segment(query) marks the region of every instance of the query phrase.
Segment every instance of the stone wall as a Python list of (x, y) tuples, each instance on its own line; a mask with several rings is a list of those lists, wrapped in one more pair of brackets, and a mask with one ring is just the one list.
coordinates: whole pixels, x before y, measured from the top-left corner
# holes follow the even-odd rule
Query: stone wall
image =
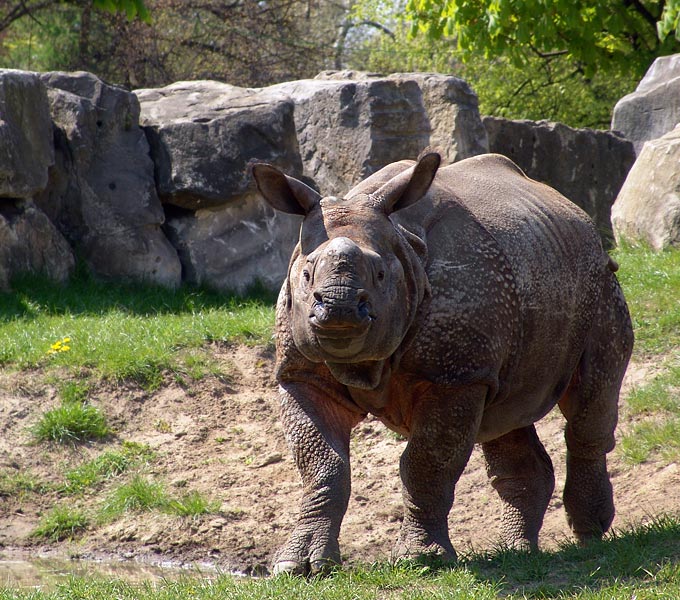
[[(98, 276), (123, 281), (143, 281), (174, 288), (184, 281), (242, 293), (257, 280), (276, 290), (285, 276), (289, 257), (298, 235), (299, 218), (276, 213), (256, 194), (248, 168), (255, 161), (269, 162), (327, 194), (342, 195), (358, 182), (393, 161), (415, 157), (427, 146), (441, 151), (445, 164), (489, 151), (487, 132), (480, 118), (475, 93), (459, 78), (432, 74), (397, 74), (386, 77), (356, 72), (321, 73), (316, 79), (289, 82), (261, 89), (247, 89), (212, 81), (181, 82), (162, 88), (131, 92), (105, 83), (90, 73), (34, 73), (0, 69), (0, 288), (7, 288), (13, 276), (23, 271), (41, 271), (60, 282), (70, 277), (77, 256)], [(550, 183), (586, 209), (606, 234), (613, 191), (629, 161), (625, 143), (615, 136), (597, 132), (584, 133), (555, 125), (515, 125), (486, 119), (493, 150), (508, 154), (534, 177)]]
[(583, 129), (574, 129), (562, 124), (545, 121), (515, 121), (492, 117), (484, 117), (483, 122), (488, 134), (490, 151), (506, 155), (522, 168), (529, 177), (547, 184), (556, 189), (587, 212), (593, 220), (600, 233), (605, 246), (610, 247), (613, 242), (613, 232), (610, 218), (611, 208), (626, 177), (635, 160), (635, 152), (631, 142), (612, 132)]
[(184, 281), (240, 292), (259, 281), (276, 290), (285, 276), (288, 259), (298, 235), (299, 218), (274, 213), (255, 192), (248, 168), (253, 161), (269, 162), (327, 193), (344, 194), (352, 185), (392, 161), (415, 157), (426, 147), (435, 142), (450, 161), (487, 151), (486, 138), (478, 112), (476, 96), (461, 79), (436, 75), (400, 75), (382, 78), (361, 73), (325, 73), (313, 80), (292, 82), (261, 89), (247, 89), (210, 81), (180, 82), (160, 89), (129, 91), (105, 83), (90, 73), (32, 73), (0, 69), (0, 287), (7, 288), (13, 276), (23, 271), (41, 271), (59, 282), (69, 277), (79, 256), (97, 276), (118, 280), (143, 281), (174, 288)]

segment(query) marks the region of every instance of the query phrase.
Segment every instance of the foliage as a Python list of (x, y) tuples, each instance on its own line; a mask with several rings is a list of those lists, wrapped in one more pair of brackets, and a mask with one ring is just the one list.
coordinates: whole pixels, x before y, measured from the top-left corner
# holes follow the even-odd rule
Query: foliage
[(669, 35), (677, 23), (677, 2), (642, 0), (637, 1), (617, 0), (573, 2), (569, 0), (531, 0), (520, 2), (513, 0), (408, 0), (406, 14), (412, 21), (412, 33), (424, 32), (435, 38), (447, 37), (456, 41), (457, 47), (465, 56), (482, 52), (486, 58), (506, 55), (515, 65), (525, 65), (530, 55), (548, 59), (563, 54), (589, 78), (599, 69), (607, 71), (614, 65), (622, 66), (639, 77), (655, 57), (677, 51), (680, 47), (677, 38)]
[(250, 86), (265, 85), (278, 81), (314, 76), (318, 71), (333, 64), (337, 31), (348, 10), (342, 5), (333, 3), (312, 3), (305, 0), (271, 0), (267, 2), (224, 2), (216, 0), (96, 0), (92, 3), (75, 0), (35, 0), (31, 1), (13, 0), (17, 8), (0, 9), (0, 59), (8, 67), (38, 70), (90, 70), (107, 81), (131, 88), (163, 86), (178, 80), (197, 79), (227, 80), (232, 84)]
[(129, 20), (138, 18), (146, 22), (150, 22), (150, 14), (145, 5), (144, 0), (93, 0), (93, 5), (98, 8), (114, 13), (124, 13)]
[[(472, 54), (463, 62), (461, 54), (447, 38), (431, 39), (424, 36), (409, 38), (408, 23), (398, 22), (393, 25), (393, 36), (377, 35), (367, 37), (347, 52), (348, 67), (382, 73), (401, 71), (418, 71), (448, 73), (465, 79), (478, 95), (480, 114), (510, 118), (539, 120), (548, 119), (564, 123), (574, 127), (609, 128), (613, 105), (623, 96), (633, 90), (638, 81), (627, 69), (612, 66), (607, 72), (599, 71), (589, 78), (565, 56), (555, 56), (548, 60), (530, 54), (525, 65), (515, 66), (506, 55), (488, 59), (481, 54)], [(369, 12), (375, 19), (379, 16)]]
[(583, 548), (570, 544), (552, 552), (523, 553), (500, 549), (486, 553), (475, 553), (462, 557), (458, 565), (452, 568), (429, 568), (406, 562), (392, 564), (355, 565), (333, 572), (327, 577), (308, 580), (296, 577), (244, 578), (225, 574), (212, 577), (166, 576), (160, 581), (133, 585), (120, 580), (72, 577), (52, 591), (0, 590), (0, 600), (61, 600), (67, 598), (80, 598), (84, 600), (171, 600), (229, 598), (235, 600), (295, 599), (300, 600), (375, 600), (420, 600), (426, 598), (445, 600), (494, 600), (501, 597), (511, 600), (550, 598), (588, 600), (646, 600), (680, 597), (680, 521), (671, 517), (662, 517), (646, 525), (633, 527), (625, 531), (615, 532), (602, 541)]

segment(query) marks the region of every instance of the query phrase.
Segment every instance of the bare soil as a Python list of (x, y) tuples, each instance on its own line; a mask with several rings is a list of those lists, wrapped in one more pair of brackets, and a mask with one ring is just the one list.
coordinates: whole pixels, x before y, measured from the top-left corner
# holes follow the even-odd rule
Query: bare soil
[[(132, 385), (100, 384), (90, 400), (105, 413), (116, 433), (106, 442), (66, 448), (33, 444), (29, 430), (43, 412), (59, 403), (56, 383), (48, 384), (40, 372), (0, 373), (0, 474), (22, 471), (54, 484), (63, 481), (63, 471), (108, 449), (119, 448), (123, 439), (149, 445), (157, 455), (144, 472), (165, 484), (169, 493), (178, 495), (194, 489), (220, 503), (219, 513), (189, 519), (155, 512), (131, 513), (109, 524), (91, 528), (75, 540), (47, 543), (29, 536), (43, 513), (59, 502), (79, 506), (94, 513), (121, 477), (79, 497), (60, 497), (56, 492), (0, 497), (0, 551), (3, 555), (40, 554), (86, 558), (119, 558), (151, 562), (210, 563), (222, 569), (262, 573), (293, 526), (302, 489), (279, 424), (272, 352), (261, 348), (215, 347), (215, 357), (232, 376), (229, 380), (210, 378), (182, 385), (172, 381), (152, 394)], [(352, 440), (353, 491), (341, 535), (341, 547), (347, 560), (365, 562), (388, 559), (399, 529), (402, 511), (398, 461), (406, 443), (370, 417), (356, 428)], [(614, 451), (609, 461), (618, 513), (613, 526), (620, 529), (665, 513), (677, 514), (680, 509), (680, 472), (677, 464), (646, 463), (632, 468)], [(499, 503), (487, 480), (481, 453), (476, 449), (456, 489), (456, 500), (450, 516), (451, 539), (459, 552), (492, 549), (497, 542)], [(542, 530), (541, 545), (551, 549), (570, 537), (561, 501), (564, 472), (563, 418), (555, 411), (538, 424), (539, 434), (554, 462), (557, 484)], [(631, 365), (625, 387), (641, 383), (650, 373), (650, 365)]]

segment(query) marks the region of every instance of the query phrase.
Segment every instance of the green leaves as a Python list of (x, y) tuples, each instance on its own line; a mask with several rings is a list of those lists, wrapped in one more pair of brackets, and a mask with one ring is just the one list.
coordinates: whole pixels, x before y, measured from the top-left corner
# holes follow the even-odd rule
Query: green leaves
[(150, 14), (143, 0), (93, 0), (93, 4), (96, 8), (113, 13), (125, 13), (126, 17), (130, 20), (137, 18), (147, 23), (151, 22)]
[(607, 69), (613, 64), (626, 64), (637, 77), (642, 74), (654, 57), (673, 49), (680, 50), (680, 43), (673, 48), (663, 42), (670, 33), (675, 34), (674, 42), (680, 41), (680, 0), (627, 2), (619, 0), (573, 2), (564, 0), (475, 0), (409, 0), (406, 9), (406, 18), (414, 23), (412, 35), (422, 32), (434, 39), (445, 37), (454, 38), (464, 57), (483, 54), (488, 58), (503, 56), (515, 64), (526, 64), (532, 55), (548, 59), (555, 55), (565, 54), (590, 77), (599, 69)]

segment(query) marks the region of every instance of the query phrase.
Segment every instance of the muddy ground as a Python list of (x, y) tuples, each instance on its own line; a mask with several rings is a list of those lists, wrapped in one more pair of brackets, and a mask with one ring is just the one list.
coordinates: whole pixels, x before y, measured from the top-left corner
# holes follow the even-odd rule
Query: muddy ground
[[(67, 448), (32, 444), (29, 429), (44, 411), (58, 404), (57, 383), (47, 384), (39, 372), (0, 373), (0, 473), (28, 472), (41, 480), (59, 483), (65, 470), (108, 449), (120, 448), (123, 439), (150, 445), (156, 457), (143, 472), (165, 484), (169, 493), (178, 495), (194, 489), (218, 502), (220, 512), (192, 519), (157, 513), (131, 513), (109, 524), (90, 528), (75, 540), (47, 543), (29, 536), (43, 513), (59, 502), (82, 507), (94, 514), (114, 486), (120, 484), (124, 475), (85, 495), (65, 498), (53, 492), (0, 497), (0, 554), (6, 556), (43, 554), (87, 558), (120, 558), (154, 562), (211, 563), (220, 568), (260, 573), (269, 563), (274, 551), (291, 529), (302, 490), (277, 419), (277, 392), (272, 376), (273, 356), (266, 348), (214, 347), (216, 357), (231, 378), (210, 378), (182, 385), (171, 381), (153, 394), (132, 385), (117, 386), (102, 384), (93, 393), (90, 401), (105, 413), (116, 434), (106, 442)], [(403, 514), (397, 461), (406, 443), (375, 420), (368, 419), (355, 430), (352, 440), (353, 491), (341, 535), (341, 546), (347, 561), (387, 560)], [(677, 464), (650, 463), (630, 467), (615, 450), (609, 457), (617, 511), (614, 527), (622, 528), (664, 513), (680, 513), (680, 472)], [(499, 503), (487, 480), (480, 451), (476, 449), (457, 487), (455, 504), (450, 516), (451, 539), (458, 551), (492, 549), (497, 542)], [(541, 546), (552, 549), (569, 536), (561, 500), (564, 472), (563, 418), (552, 412), (539, 425), (539, 434), (554, 462), (557, 484), (541, 533)], [(637, 385), (650, 374), (646, 365), (632, 365), (625, 386)]]

